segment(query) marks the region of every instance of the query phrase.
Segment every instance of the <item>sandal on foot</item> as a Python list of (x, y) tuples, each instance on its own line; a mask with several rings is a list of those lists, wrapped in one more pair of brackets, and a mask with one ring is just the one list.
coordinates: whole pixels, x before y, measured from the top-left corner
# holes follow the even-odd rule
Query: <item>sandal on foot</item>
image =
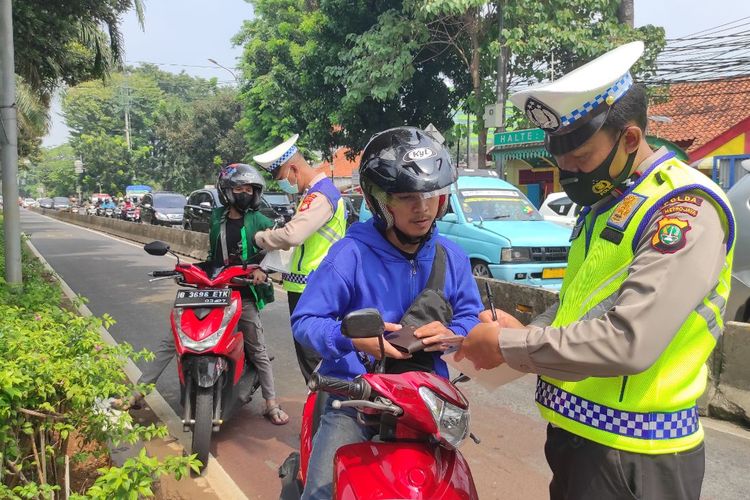
[(263, 411), (262, 415), (272, 423), (275, 425), (283, 425), (287, 424), (289, 420), (289, 416), (281, 409), (279, 405), (276, 405)]

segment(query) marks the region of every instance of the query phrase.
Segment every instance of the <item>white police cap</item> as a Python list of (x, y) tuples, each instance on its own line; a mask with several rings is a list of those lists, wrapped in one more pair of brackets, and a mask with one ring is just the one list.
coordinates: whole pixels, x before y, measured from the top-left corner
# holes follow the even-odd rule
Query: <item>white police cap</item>
[(253, 160), (259, 164), (263, 168), (272, 174), (273, 174), (287, 161), (298, 152), (298, 148), (295, 146), (300, 134), (296, 134), (281, 144), (262, 154), (254, 156)]
[(546, 147), (552, 154), (563, 154), (580, 146), (600, 129), (606, 119), (610, 107), (634, 85), (629, 70), (644, 52), (644, 43), (638, 40), (618, 47), (608, 52), (552, 82), (536, 85), (513, 94), (510, 98), (514, 105), (525, 112), (526, 116), (535, 124), (546, 132)]

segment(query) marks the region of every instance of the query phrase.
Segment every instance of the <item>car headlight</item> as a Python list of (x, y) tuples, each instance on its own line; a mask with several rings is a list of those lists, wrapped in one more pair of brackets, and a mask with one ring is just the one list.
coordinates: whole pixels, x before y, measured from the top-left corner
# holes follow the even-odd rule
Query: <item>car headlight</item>
[(419, 388), (419, 394), (430, 410), (439, 432), (439, 437), (442, 443), (446, 444), (453, 448), (458, 448), (468, 435), (470, 415), (468, 409), (463, 409), (448, 402), (443, 399), (431, 390), (424, 386)]
[(154, 212), (155, 216), (158, 220), (162, 220), (165, 221), (169, 220), (168, 216), (159, 212)]
[(500, 258), (501, 262), (523, 262), (531, 260), (530, 248), (520, 247), (509, 247), (501, 249)]
[(181, 342), (184, 347), (197, 352), (202, 352), (215, 347), (222, 336), (226, 328), (233, 317), (237, 309), (238, 300), (231, 301), (230, 306), (224, 309), (224, 313), (221, 325), (215, 332), (200, 341), (196, 341), (191, 338), (182, 330), (181, 323), (181, 319), (185, 308), (175, 308), (174, 319), (178, 334)]

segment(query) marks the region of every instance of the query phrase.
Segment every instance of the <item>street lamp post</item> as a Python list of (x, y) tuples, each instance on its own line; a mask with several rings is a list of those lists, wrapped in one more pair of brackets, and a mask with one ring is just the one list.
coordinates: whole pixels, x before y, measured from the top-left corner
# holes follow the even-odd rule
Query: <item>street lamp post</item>
[(215, 60), (211, 58), (208, 58), (208, 61), (213, 64), (225, 70), (231, 74), (235, 81), (235, 82), (239, 84), (240, 79), (238, 77), (232, 70), (222, 65)]
[(81, 177), (84, 172), (84, 165), (81, 159), (77, 159), (74, 161), (75, 173), (77, 176), (77, 186), (78, 204), (81, 205), (83, 200), (82, 199), (82, 194)]

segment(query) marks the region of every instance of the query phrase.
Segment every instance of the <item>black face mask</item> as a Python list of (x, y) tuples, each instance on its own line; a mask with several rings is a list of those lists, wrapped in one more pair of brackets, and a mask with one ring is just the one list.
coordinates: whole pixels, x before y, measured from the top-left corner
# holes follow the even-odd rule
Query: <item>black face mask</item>
[(620, 186), (628, 177), (636, 155), (637, 151), (629, 154), (626, 163), (617, 177), (613, 179), (610, 175), (610, 168), (619, 148), (622, 132), (618, 137), (615, 144), (603, 162), (592, 171), (588, 173), (560, 170), (560, 183), (566, 193), (571, 200), (581, 206), (591, 206), (605, 197), (614, 189)]
[(233, 205), (236, 209), (242, 213), (244, 213), (251, 209), (254, 203), (255, 198), (254, 194), (244, 192), (239, 193), (234, 193), (234, 201)]

